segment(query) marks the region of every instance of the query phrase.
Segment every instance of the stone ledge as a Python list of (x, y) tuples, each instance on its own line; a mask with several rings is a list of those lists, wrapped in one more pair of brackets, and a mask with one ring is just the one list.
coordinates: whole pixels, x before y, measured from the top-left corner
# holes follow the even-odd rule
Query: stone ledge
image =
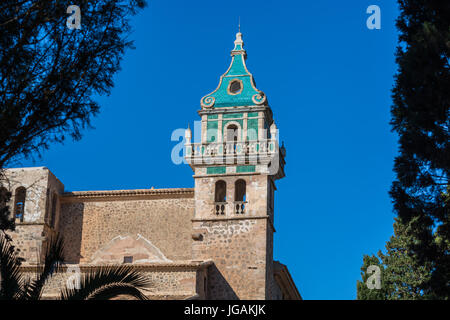
[[(203, 261), (183, 261), (168, 263), (137, 264), (126, 264), (104, 265), (75, 264), (68, 264), (61, 267), (61, 271), (65, 271), (69, 267), (75, 266), (75, 265), (79, 267), (81, 271), (93, 271), (98, 269), (101, 267), (111, 266), (118, 267), (126, 265), (138, 270), (158, 271), (163, 270), (168, 270), (173, 269), (173, 271), (189, 271), (200, 270), (206, 268), (210, 266), (214, 263), (212, 260), (207, 260)], [(42, 266), (32, 265), (23, 265), (19, 268), (25, 272), (36, 272), (38, 269), (42, 269)]]
[(248, 215), (243, 217), (241, 216), (237, 217), (233, 217), (215, 218), (195, 218), (190, 220), (194, 222), (213, 221), (221, 221), (236, 220), (240, 220), (259, 219), (266, 219), (271, 218), (267, 215), (263, 216), (250, 216)]
[(216, 174), (212, 174), (194, 175), (191, 177), (196, 178), (201, 178), (220, 177), (239, 176), (244, 176), (257, 175), (261, 175), (266, 173), (256, 172), (251, 172), (249, 173), (232, 173)]
[(20, 226), (33, 225), (43, 225), (50, 226), (46, 223), (40, 222), (16, 222), (15, 225), (16, 227)]
[(194, 197), (194, 188), (174, 188), (172, 189), (146, 189), (124, 190), (98, 191), (83, 191), (67, 192), (62, 194), (60, 198), (62, 202), (75, 202), (78, 200), (86, 201), (93, 200), (91, 201), (105, 200), (109, 201), (113, 200), (136, 199), (134, 198), (143, 199), (149, 199), (154, 198), (171, 196), (172, 197)]
[(243, 216), (237, 217), (215, 218), (195, 218), (190, 220), (193, 222), (205, 222), (218, 221), (222, 222), (223, 221), (242, 220), (262, 219), (267, 219), (274, 232), (276, 232), (276, 230), (269, 215), (264, 215), (266, 216), (247, 216), (241, 217)]

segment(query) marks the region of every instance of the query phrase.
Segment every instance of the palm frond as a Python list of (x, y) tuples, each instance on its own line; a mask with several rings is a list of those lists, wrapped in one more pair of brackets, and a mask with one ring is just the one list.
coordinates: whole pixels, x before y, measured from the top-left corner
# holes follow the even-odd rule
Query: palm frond
[(64, 288), (61, 292), (61, 300), (85, 300), (94, 298), (98, 299), (125, 294), (130, 294), (135, 297), (138, 297), (137, 292), (130, 287), (134, 287), (136, 290), (149, 288), (151, 285), (151, 281), (141, 273), (135, 270), (130, 266), (125, 265), (123, 266), (102, 266), (95, 270), (86, 273), (81, 277), (80, 286), (79, 288)]
[(30, 300), (40, 300), (43, 290), (43, 288), (47, 280), (52, 276), (54, 272), (58, 272), (64, 260), (64, 240), (62, 236), (58, 233), (52, 236), (51, 236), (45, 248), (44, 255), (44, 264), (40, 273), (38, 273), (37, 278), (29, 283), (29, 284), (26, 288), (26, 295), (25, 299)]
[(133, 297), (139, 300), (148, 300), (146, 296), (138, 289), (130, 284), (122, 283), (114, 283), (105, 286), (99, 289), (86, 298), (86, 300), (109, 300), (116, 297), (121, 295), (125, 295)]
[(0, 300), (8, 300), (19, 299), (19, 298), (23, 292), (23, 278), (21, 274), (20, 267), (20, 258), (16, 254), (13, 248), (2, 232), (0, 236)]

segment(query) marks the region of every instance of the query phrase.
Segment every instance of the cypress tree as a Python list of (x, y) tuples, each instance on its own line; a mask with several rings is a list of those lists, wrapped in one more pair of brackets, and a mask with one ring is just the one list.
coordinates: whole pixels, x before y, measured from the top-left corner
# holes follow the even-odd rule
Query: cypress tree
[(449, 107), (450, 103), (450, 2), (438, 0), (398, 0), (400, 12), (396, 25), (400, 33), (396, 57), (398, 66), (393, 93), (393, 105), (391, 109), (393, 131), (399, 135), (399, 153), (395, 160), (394, 169), (396, 176), (390, 191), (396, 217), (394, 227), (394, 235), (386, 245), (387, 254), (379, 254), (385, 267), (385, 279), (389, 284), (388, 299), (448, 299), (450, 294), (449, 219), (450, 131)]
[[(357, 281), (357, 300), (382, 300), (386, 299), (387, 293), (388, 291), (386, 287), (385, 274), (384, 267), (379, 258), (373, 255), (369, 256), (364, 254), (363, 261), (363, 265), (361, 268), (361, 273), (362, 281)], [(367, 283), (370, 276), (374, 275), (374, 273), (369, 273), (368, 270), (370, 266), (378, 266), (380, 269), (381, 289), (373, 288), (369, 288)]]

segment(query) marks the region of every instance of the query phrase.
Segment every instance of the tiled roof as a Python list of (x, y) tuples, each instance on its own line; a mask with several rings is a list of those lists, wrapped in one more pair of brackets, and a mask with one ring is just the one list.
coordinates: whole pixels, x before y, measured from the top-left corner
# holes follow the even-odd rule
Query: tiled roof
[[(216, 108), (240, 106), (262, 105), (266, 104), (266, 98), (263, 92), (257, 89), (252, 75), (248, 70), (245, 63), (246, 57), (246, 52), (243, 48), (242, 34), (239, 32), (236, 36), (235, 46), (231, 53), (232, 59), (230, 66), (224, 75), (221, 76), (219, 84), (216, 90), (202, 98), (201, 101), (202, 108)], [(231, 83), (237, 80), (241, 82), (241, 92), (232, 94), (229, 89)]]

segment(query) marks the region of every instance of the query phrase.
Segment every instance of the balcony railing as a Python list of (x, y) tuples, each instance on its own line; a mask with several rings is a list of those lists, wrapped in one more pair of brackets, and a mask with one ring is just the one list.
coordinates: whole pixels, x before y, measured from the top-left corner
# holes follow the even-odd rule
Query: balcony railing
[(243, 214), (247, 211), (245, 211), (246, 203), (248, 202), (244, 201), (235, 201), (234, 204), (235, 209), (235, 213), (238, 215)]
[(226, 157), (235, 156), (256, 156), (270, 156), (274, 154), (278, 151), (277, 149), (276, 140), (266, 139), (264, 140), (228, 143), (217, 142), (207, 143), (186, 143), (186, 156), (189, 158), (193, 157), (196, 158)]
[(215, 211), (216, 215), (225, 215), (227, 202), (215, 202)]

